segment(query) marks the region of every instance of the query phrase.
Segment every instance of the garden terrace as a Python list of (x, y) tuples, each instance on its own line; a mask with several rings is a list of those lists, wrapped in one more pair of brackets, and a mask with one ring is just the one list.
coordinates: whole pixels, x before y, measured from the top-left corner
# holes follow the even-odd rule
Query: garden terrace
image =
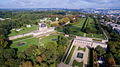
[(52, 41), (52, 39), (58, 39), (58, 35), (50, 35), (52, 36), (44, 37), (43, 38), (39, 40), (40, 44), (44, 44), (48, 42), (55, 42), (57, 41)]
[[(12, 42), (14, 43), (9, 46), (12, 48), (17, 48), (18, 50), (18, 52), (23, 52), (32, 45), (40, 46), (39, 41), (38, 43), (38, 38), (28, 38), (30, 39), (26, 39), (15, 41)], [(26, 43), (24, 45), (20, 46), (17, 45), (21, 43)]]
[(7, 36), (11, 37), (9, 36), (14, 36), (23, 34), (28, 33), (32, 31), (36, 30), (38, 29), (34, 26), (29, 27), (31, 28), (24, 27), (20, 27), (23, 29), (19, 31), (14, 30), (10, 30), (10, 34)]
[[(52, 41), (52, 39), (57, 39), (58, 37), (58, 35), (50, 35), (52, 36), (45, 37), (41, 39), (32, 37), (33, 36), (29, 36), (18, 39), (12, 40), (14, 42), (9, 46), (12, 48), (18, 48), (18, 52), (23, 52), (32, 45), (41, 46), (39, 45), (44, 44), (50, 42), (55, 42), (56, 44), (56, 41)], [(22, 44), (20, 43), (26, 43), (24, 45), (18, 46), (18, 44)]]

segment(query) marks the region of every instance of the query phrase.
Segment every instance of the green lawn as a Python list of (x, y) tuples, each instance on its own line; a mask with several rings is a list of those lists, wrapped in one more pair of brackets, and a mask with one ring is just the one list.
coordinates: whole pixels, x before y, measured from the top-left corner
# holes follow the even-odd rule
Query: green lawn
[(94, 20), (91, 18), (89, 16), (86, 22), (85, 27), (86, 29), (86, 25), (88, 28), (89, 26), (91, 30), (98, 31), (96, 29)]
[(93, 41), (102, 42), (102, 40), (96, 39), (92, 39)]
[[(18, 48), (18, 52), (24, 52), (26, 48), (29, 48), (31, 44), (32, 45), (35, 45), (40, 46), (39, 41), (38, 43), (38, 38), (32, 38), (28, 39), (20, 41), (17, 42), (13, 41), (13, 45), (12, 43), (10, 47), (13, 48)], [(25, 45), (19, 46), (17, 45), (21, 43), (25, 43)]]
[(25, 29), (20, 31), (11, 30), (10, 32), (12, 32), (7, 36), (13, 36), (22, 34), (27, 33), (32, 31), (37, 30), (37, 28), (33, 26), (29, 27), (31, 28), (21, 27), (21, 28)]
[[(70, 29), (70, 31), (71, 29), (70, 34), (79, 36), (83, 36), (84, 33), (81, 31), (81, 28), (73, 26), (71, 26)], [(63, 28), (62, 27), (60, 28), (55, 29), (59, 32), (63, 32)]]
[(78, 50), (82, 50), (85, 51), (87, 49), (85, 48), (78, 47)]
[(93, 19), (89, 17), (88, 20), (89, 18), (89, 24), (88, 25), (94, 28), (95, 28), (95, 24), (93, 24), (94, 20)]
[(77, 20), (77, 22), (72, 25), (76, 27), (81, 27), (81, 29), (83, 25), (86, 18), (81, 18), (81, 20), (80, 18), (78, 22)]
[(59, 32), (63, 32), (63, 27), (60, 27), (55, 29)]
[(80, 20), (75, 23), (71, 25), (73, 26), (70, 27), (71, 32), (69, 33), (71, 34), (79, 36), (83, 36), (84, 34), (85, 33), (81, 31), (81, 29), (83, 25), (86, 18), (80, 18), (82, 19), (78, 19)]
[(82, 32), (80, 27), (71, 26), (70, 29), (71, 30), (70, 34), (79, 36), (83, 36), (84, 33)]
[[(93, 38), (97, 38), (104, 39), (104, 35), (98, 34), (87, 34), (86, 37)], [(93, 35), (93, 36), (92, 37), (92, 35)]]
[[(85, 18), (81, 18), (75, 23), (71, 23), (72, 25), (70, 28), (70, 34), (79, 36), (83, 36), (84, 32), (81, 31), (82, 26), (85, 20)], [(59, 28), (56, 28), (57, 31), (62, 32), (63, 32), (63, 27)]]
[(67, 64), (69, 64), (71, 58), (74, 51), (76, 47), (77, 46), (73, 46), (71, 50), (69, 55), (68, 56), (66, 61), (64, 62)]
[[(40, 40), (40, 44), (39, 41), (39, 39), (37, 38), (32, 38), (32, 36), (29, 36), (17, 39), (13, 40), (13, 44), (10, 45), (11, 48), (18, 48), (18, 52), (22, 52), (26, 50), (25, 49), (30, 47), (30, 45), (34, 45), (39, 46), (44, 43), (44, 44), (48, 42), (53, 42), (51, 39), (57, 39), (58, 35), (50, 35), (52, 36), (45, 37)], [(25, 45), (19, 46), (17, 45), (21, 43), (25, 43)], [(53, 41), (55, 42), (57, 41)], [(25, 40), (24, 41), (24, 39), (25, 39)]]
[[(88, 19), (89, 19), (88, 27), (92, 28), (90, 29), (94, 31), (96, 30), (97, 31), (96, 27), (95, 26), (94, 20), (93, 19), (89, 17)], [(104, 35), (92, 33), (88, 34), (87, 33), (86, 37), (95, 38), (97, 38), (104, 39)]]
[(83, 62), (78, 62), (75, 60), (74, 60), (72, 65), (73, 67), (78, 66), (79, 67), (83, 67)]
[[(40, 40), (40, 44), (44, 44), (48, 42), (54, 42), (50, 39), (58, 39), (58, 35), (50, 35), (52, 36), (45, 37)], [(56, 41), (55, 40), (55, 42), (56, 42)]]

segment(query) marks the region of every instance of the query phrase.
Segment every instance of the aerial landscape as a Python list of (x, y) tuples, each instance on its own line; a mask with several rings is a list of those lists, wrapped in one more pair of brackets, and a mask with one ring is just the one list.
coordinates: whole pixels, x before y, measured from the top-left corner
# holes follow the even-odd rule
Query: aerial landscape
[(119, 67), (120, 65), (120, 5), (119, 7), (120, 1), (118, 0), (99, 0), (101, 1), (95, 0), (54, 0), (56, 1), (50, 0), (0, 0), (0, 67)]

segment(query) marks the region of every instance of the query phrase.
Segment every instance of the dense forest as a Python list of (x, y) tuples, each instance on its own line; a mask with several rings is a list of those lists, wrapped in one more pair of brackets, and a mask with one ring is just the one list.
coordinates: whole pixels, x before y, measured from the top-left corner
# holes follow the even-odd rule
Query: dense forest
[[(120, 62), (120, 54), (119, 56), (120, 51), (119, 53), (120, 47), (119, 49), (120, 45), (120, 36), (114, 31), (109, 27), (104, 25), (101, 26), (109, 33), (110, 38), (108, 44), (107, 56), (105, 57), (107, 58), (111, 57), (111, 59), (114, 58), (112, 59), (116, 61), (113, 61), (114, 63), (113, 64), (116, 62), (116, 64), (120, 64), (119, 60)], [(112, 64), (112, 63), (111, 62), (111, 64)]]
[[(116, 66), (120, 64), (119, 60), (120, 62), (120, 51), (119, 53), (120, 49), (119, 46), (120, 48), (120, 38), (119, 34), (116, 33), (109, 25), (103, 24), (100, 23), (101, 22), (100, 19), (97, 18), (99, 23), (99, 25), (100, 28), (101, 26), (104, 30), (104, 33), (105, 31), (109, 39), (107, 45), (108, 45), (107, 48), (106, 52), (104, 53), (104, 51), (100, 53), (103, 53), (102, 56), (104, 56), (104, 60), (106, 64), (107, 67), (114, 67), (112, 66), (118, 67)], [(104, 16), (106, 17), (101, 18), (104, 19), (109, 22), (111, 21), (108, 17)]]

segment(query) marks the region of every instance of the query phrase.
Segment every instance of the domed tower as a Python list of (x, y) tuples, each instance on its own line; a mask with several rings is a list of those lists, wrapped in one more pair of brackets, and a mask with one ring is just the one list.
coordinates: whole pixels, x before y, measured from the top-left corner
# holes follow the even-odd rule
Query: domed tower
[(37, 30), (41, 31), (47, 29), (47, 25), (45, 23), (41, 23), (39, 29)]

